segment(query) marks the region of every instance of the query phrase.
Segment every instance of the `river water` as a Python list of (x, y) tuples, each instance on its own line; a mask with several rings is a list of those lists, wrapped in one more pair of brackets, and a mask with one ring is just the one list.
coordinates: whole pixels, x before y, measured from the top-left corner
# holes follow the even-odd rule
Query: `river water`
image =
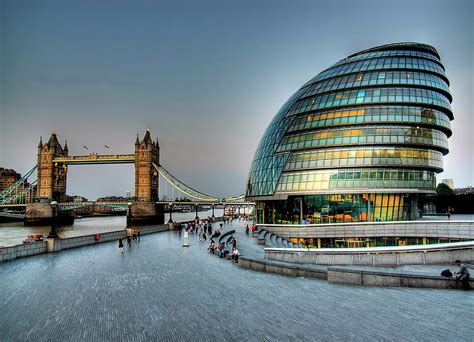
[[(73, 225), (57, 227), (58, 234), (61, 238), (72, 237), (97, 233), (102, 233), (124, 229), (126, 225), (126, 216), (111, 216), (109, 217), (92, 217), (76, 219)], [(33, 227), (25, 227), (22, 222), (15, 222), (13, 223), (4, 223), (0, 224), (0, 246), (11, 246), (21, 244), (26, 239), (27, 235), (34, 234), (49, 234), (51, 226)], [(181, 222), (194, 220), (195, 216), (195, 212), (183, 213), (177, 213), (173, 212), (172, 217), (173, 221)], [(197, 214), (202, 220), (212, 215), (212, 210), (207, 211), (201, 211)], [(223, 215), (223, 209), (215, 209), (214, 213), (217, 218)], [(165, 216), (165, 222), (169, 221), (169, 212)]]

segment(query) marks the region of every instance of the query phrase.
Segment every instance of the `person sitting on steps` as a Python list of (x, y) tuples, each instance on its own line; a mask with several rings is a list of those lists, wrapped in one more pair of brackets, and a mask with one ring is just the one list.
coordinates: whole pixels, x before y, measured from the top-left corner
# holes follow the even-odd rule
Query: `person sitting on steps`
[(222, 258), (227, 258), (227, 256), (230, 252), (229, 251), (225, 245), (224, 243), (221, 244), (223, 245), (220, 251), (219, 257)]
[(211, 243), (208, 249), (210, 253), (215, 254), (215, 252), (217, 248), (217, 247), (214, 241), (211, 240)]
[(236, 263), (238, 262), (238, 258), (240, 254), (236, 247), (233, 247), (232, 254), (232, 261)]
[(459, 267), (459, 271), (454, 273), (454, 275), (455, 279), (460, 281), (462, 286), (463, 290), (470, 290), (470, 279), (469, 281), (470, 275), (468, 269), (460, 260), (456, 260), (453, 264)]

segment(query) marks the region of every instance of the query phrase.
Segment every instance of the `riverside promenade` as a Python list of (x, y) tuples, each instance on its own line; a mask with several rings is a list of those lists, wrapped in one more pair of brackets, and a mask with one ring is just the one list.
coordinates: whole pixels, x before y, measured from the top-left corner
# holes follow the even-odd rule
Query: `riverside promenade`
[[(472, 308), (474, 304), (474, 292), (400, 288), (386, 288), (339, 285), (316, 279), (287, 277), (244, 269), (231, 262), (208, 254), (208, 242), (200, 243), (195, 235), (190, 235), (190, 248), (182, 248), (182, 238), (170, 231), (145, 236), (123, 255), (119, 254), (117, 243), (112, 242), (78, 248), (55, 254), (50, 253), (16, 260), (0, 264), (0, 329), (2, 341), (131, 341), (159, 340), (204, 341), (214, 340), (233, 341), (241, 340), (260, 341), (270, 340), (285, 341), (351, 340), (362, 341), (401, 341), (472, 340), (474, 333), (472, 325)], [(253, 253), (255, 240), (242, 234), (244, 227), (237, 220), (231, 226), (227, 225), (224, 230), (237, 229), (238, 248), (244, 253)]]

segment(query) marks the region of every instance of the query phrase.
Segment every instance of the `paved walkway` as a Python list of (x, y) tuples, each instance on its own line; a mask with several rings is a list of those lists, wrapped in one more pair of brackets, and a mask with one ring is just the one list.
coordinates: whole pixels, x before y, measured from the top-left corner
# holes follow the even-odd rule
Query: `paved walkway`
[[(0, 341), (70, 341), (74, 340), (93, 341), (157, 340), (164, 341), (263, 341), (268, 340), (291, 341), (347, 340), (366, 341), (400, 341), (473, 340), (472, 309), (474, 305), (474, 292), (420, 289), (359, 287), (333, 284), (320, 280), (287, 277), (248, 270), (207, 253), (208, 242), (201, 243), (191, 234), (189, 248), (182, 248), (180, 237), (171, 232), (143, 236), (141, 242), (123, 255), (118, 254), (118, 245), (109, 243), (67, 251), (59, 254), (47, 254), (0, 264)], [(239, 229), (238, 246), (244, 253), (251, 253), (245, 249), (243, 227), (231, 227)]]

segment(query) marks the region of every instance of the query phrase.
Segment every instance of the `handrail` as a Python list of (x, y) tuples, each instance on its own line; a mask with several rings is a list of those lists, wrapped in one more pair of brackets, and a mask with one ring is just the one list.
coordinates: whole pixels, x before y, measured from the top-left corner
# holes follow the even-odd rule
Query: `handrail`
[(471, 241), (466, 241), (447, 243), (443, 243), (424, 245), (395, 246), (373, 247), (343, 248), (270, 248), (264, 248), (265, 251), (274, 252), (289, 252), (293, 253), (310, 252), (318, 254), (330, 253), (333, 254), (360, 254), (392, 252), (414, 252), (423, 251), (446, 250), (474, 248), (474, 241), (470, 240)]
[(471, 223), (474, 221), (468, 220), (417, 220), (413, 221), (382, 221), (360, 222), (333, 222), (329, 223), (307, 224), (256, 224), (257, 227), (280, 227), (293, 228), (316, 227), (328, 227), (333, 225), (338, 227), (343, 226), (351, 226), (370, 225), (374, 225), (378, 226), (383, 225), (389, 225), (393, 224), (402, 225), (409, 225), (441, 223), (449, 224), (458, 223)]

